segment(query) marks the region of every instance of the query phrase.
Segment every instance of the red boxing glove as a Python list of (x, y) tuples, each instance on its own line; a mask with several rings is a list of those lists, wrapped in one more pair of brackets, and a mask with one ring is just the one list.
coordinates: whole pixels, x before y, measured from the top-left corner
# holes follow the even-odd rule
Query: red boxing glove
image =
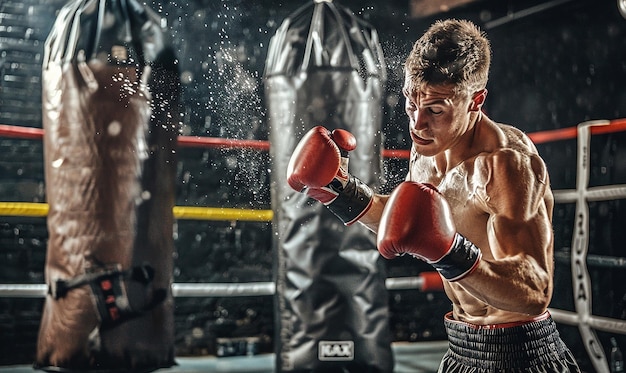
[(391, 195), (384, 209), (378, 231), (377, 242), (378, 249), (382, 256), (388, 259), (407, 253), (426, 261), (430, 264), (445, 278), (450, 281), (457, 281), (468, 275), (477, 267), (482, 255), (480, 249), (456, 231), (449, 206), (442, 195), (431, 185), (407, 181), (400, 184)]
[(288, 165), (287, 174), (287, 182), (294, 190), (305, 193), (309, 196), (323, 203), (348, 226), (360, 218), (371, 206), (372, 193), (371, 189), (357, 178), (348, 173), (348, 152), (356, 149), (356, 140), (352, 134), (346, 130), (338, 129), (331, 132), (322, 126), (316, 126), (306, 133), (295, 148)]

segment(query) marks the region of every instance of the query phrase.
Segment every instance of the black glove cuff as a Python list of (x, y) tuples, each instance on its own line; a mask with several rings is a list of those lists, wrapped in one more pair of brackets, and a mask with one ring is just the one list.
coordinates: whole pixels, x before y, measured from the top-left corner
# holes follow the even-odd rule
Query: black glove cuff
[(350, 175), (345, 187), (337, 180), (333, 181), (330, 186), (339, 193), (337, 198), (327, 206), (345, 225), (350, 225), (357, 221), (371, 206), (373, 193), (370, 187), (354, 176)]
[(429, 263), (445, 278), (449, 281), (457, 281), (468, 275), (477, 267), (482, 255), (480, 249), (460, 234), (456, 233), (453, 243), (448, 253), (436, 262)]

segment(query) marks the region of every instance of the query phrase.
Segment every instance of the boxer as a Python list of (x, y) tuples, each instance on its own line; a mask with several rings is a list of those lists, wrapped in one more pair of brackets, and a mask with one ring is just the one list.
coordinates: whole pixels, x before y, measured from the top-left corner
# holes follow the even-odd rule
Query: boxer
[(405, 82), (402, 90), (412, 143), (410, 163), (406, 179), (389, 195), (378, 195), (348, 172), (348, 152), (357, 145), (353, 135), (341, 130), (329, 131), (322, 127), (313, 128), (297, 146), (288, 167), (287, 180), (291, 187), (322, 202), (346, 224), (361, 223), (377, 234), (377, 248), (383, 257), (390, 259), (407, 254), (431, 264), (444, 279), (444, 288), (452, 303), (452, 310), (444, 318), (450, 346), (440, 365), (439, 372), (581, 372), (576, 360), (561, 338), (547, 309), (553, 290), (553, 236), (552, 223), (553, 199), (546, 166), (530, 139), (521, 131), (510, 125), (495, 122), (482, 112), (491, 60), (491, 46), (484, 33), (470, 21), (449, 19), (435, 22), (414, 45), (405, 63)]

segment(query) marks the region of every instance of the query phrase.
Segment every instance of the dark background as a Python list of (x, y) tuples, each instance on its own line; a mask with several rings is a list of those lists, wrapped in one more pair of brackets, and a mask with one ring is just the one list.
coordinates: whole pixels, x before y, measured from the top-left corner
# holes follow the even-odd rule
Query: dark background
[[(437, 18), (451, 17), (472, 19), (485, 30), (492, 43), (493, 61), (485, 109), (492, 119), (515, 125), (527, 132), (567, 128), (588, 120), (626, 118), (626, 20), (619, 14), (616, 0), (526, 1), (483, 0), (471, 2), (448, 11), (424, 16), (412, 14), (409, 0), (346, 0), (338, 2), (377, 28), (388, 68), (383, 128), (386, 148), (409, 148), (401, 92), (402, 64), (413, 42)], [(267, 140), (268, 132), (263, 93), (263, 69), (270, 39), (281, 22), (304, 1), (203, 1), (145, 2), (165, 18), (179, 59), (183, 92), (182, 134), (243, 139)], [(271, 227), (269, 222), (205, 221), (181, 220), (177, 221), (175, 282), (227, 282), (272, 281)], [(0, 124), (41, 128), (41, 59), (45, 40), (63, 0), (0, 0)], [(270, 209), (269, 156), (265, 151), (181, 148), (179, 152), (177, 205)], [(261, 338), (260, 352), (272, 352), (273, 334), (273, 297), (176, 299), (176, 346), (179, 356), (214, 354), (216, 337), (254, 336)], [(47, 234), (45, 218), (0, 217), (0, 283), (42, 283)], [(45, 202), (41, 141), (0, 137), (0, 201)], [(444, 294), (403, 290), (390, 292), (391, 325), (395, 341), (445, 340), (441, 317), (451, 306)], [(1, 365), (32, 363), (43, 299), (0, 298), (0, 361)], [(625, 257), (626, 200), (590, 203), (591, 225), (590, 255)], [(569, 258), (575, 211), (574, 204), (556, 204), (554, 215), (556, 266), (554, 299), (550, 307), (574, 311)], [(594, 315), (625, 319), (626, 276), (623, 265), (590, 265)], [(623, 133), (593, 136), (591, 161), (593, 185), (626, 184), (626, 137)], [(553, 189), (575, 189), (576, 169), (576, 143), (573, 139), (538, 145), (549, 166)], [(593, 371), (576, 327), (559, 325), (561, 333), (586, 372)], [(403, 258), (387, 262), (389, 277), (412, 276), (431, 268), (420, 262)], [(406, 176), (406, 159), (386, 159), (384, 191), (390, 190)], [(608, 356), (611, 336), (622, 346), (626, 346), (626, 338), (617, 334), (597, 332)], [(542, 11), (525, 12), (539, 5), (547, 5)]]

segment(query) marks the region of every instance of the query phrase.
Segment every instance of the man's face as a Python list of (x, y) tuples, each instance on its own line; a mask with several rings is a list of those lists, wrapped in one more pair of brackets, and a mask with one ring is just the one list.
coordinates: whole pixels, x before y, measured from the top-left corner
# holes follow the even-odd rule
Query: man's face
[(423, 85), (412, 90), (408, 89), (406, 84), (403, 92), (405, 99), (405, 111), (409, 118), (409, 131), (415, 150), (425, 156), (433, 156), (454, 146), (462, 135), (467, 131), (470, 122), (469, 109), (471, 100), (463, 95), (454, 95), (453, 86), (445, 85)]

